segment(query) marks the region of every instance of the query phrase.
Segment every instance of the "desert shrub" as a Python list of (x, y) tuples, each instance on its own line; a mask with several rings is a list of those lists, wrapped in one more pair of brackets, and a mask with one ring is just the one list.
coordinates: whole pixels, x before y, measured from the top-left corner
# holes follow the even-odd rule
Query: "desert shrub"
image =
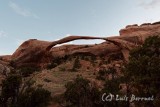
[[(104, 94), (105, 92), (106, 96), (106, 97), (111, 94), (115, 97), (110, 100), (112, 101), (102, 101), (102, 105), (104, 105), (100, 107), (130, 107), (129, 104), (129, 100), (125, 101), (126, 100), (119, 101), (115, 99), (116, 95), (117, 95), (122, 98), (125, 98), (123, 97), (127, 95), (121, 92), (121, 87), (120, 86), (121, 80), (120, 79), (122, 78), (115, 78), (117, 79), (106, 80), (103, 88), (101, 92), (102, 93)], [(128, 95), (127, 97), (129, 97)]]
[(85, 56), (84, 59), (85, 61), (89, 61), (91, 59), (87, 56)]
[(100, 105), (100, 91), (95, 87), (90, 84), (89, 80), (85, 79), (82, 77), (77, 77), (74, 81), (70, 82), (67, 83), (65, 87), (66, 87), (66, 90), (64, 94), (64, 97), (69, 107), (96, 107)]
[[(53, 59), (50, 64), (47, 65), (47, 69), (51, 69), (56, 67), (62, 63), (63, 61), (64, 63), (64, 59), (62, 58), (58, 58), (60, 57), (56, 58), (53, 58)], [(63, 57), (66, 58), (66, 57), (67, 56)]]
[(24, 83), (22, 81), (23, 78), (20, 75), (16, 74), (11, 74), (5, 78), (2, 82), (1, 86), (0, 101), (0, 107), (46, 107), (48, 104), (51, 98), (50, 92), (42, 88), (40, 88), (32, 87), (33, 83), (32, 81), (28, 81)]
[[(9, 105), (7, 104), (14, 103), (15, 103), (16, 99), (17, 101), (19, 89), (21, 85), (22, 81), (22, 79), (20, 75), (12, 75), (14, 74), (10, 75), (3, 80), (1, 85), (1, 89), (0, 102), (0, 107), (9, 107)], [(9, 100), (10, 99), (12, 100)]]
[(84, 48), (88, 48), (90, 46), (86, 45), (85, 46)]
[(31, 75), (29, 74), (35, 73), (33, 72), (39, 71), (39, 68), (37, 67), (23, 67), (19, 68), (19, 72), (22, 76), (26, 77)]
[(120, 51), (120, 53), (114, 53), (110, 55), (108, 61), (109, 59), (109, 63), (111, 61), (118, 60), (122, 60), (123, 59), (123, 55)]
[(137, 90), (136, 92), (131, 90), (132, 92), (133, 93), (138, 96), (149, 96), (154, 95), (155, 100), (154, 101), (144, 102), (136, 102), (138, 103), (137, 105), (143, 104), (143, 106), (151, 106), (149, 107), (155, 106), (155, 103), (159, 102), (160, 104), (159, 96), (160, 98), (160, 91), (159, 93), (160, 87), (160, 37), (158, 36), (154, 36), (146, 39), (143, 45), (135, 49), (134, 49), (130, 52), (130, 56), (129, 61), (125, 66), (124, 72), (125, 76), (127, 79), (127, 83), (128, 83), (130, 87), (134, 88)]
[(11, 60), (9, 63), (10, 66), (15, 68), (16, 67), (15, 60)]
[(43, 80), (46, 82), (50, 82), (52, 81), (46, 78)]
[(59, 67), (59, 70), (62, 71), (66, 71), (66, 67), (64, 65), (63, 67)]
[(101, 80), (105, 80), (106, 74), (106, 70), (104, 68), (102, 71), (101, 69), (98, 73), (96, 77), (96, 79)]
[(115, 94), (113, 95), (119, 94), (120, 89), (119, 84), (120, 86), (120, 82), (119, 79), (114, 79), (108, 80), (108, 78), (105, 82), (104, 86), (103, 91), (109, 94), (110, 93)]
[(104, 81), (106, 79), (102, 76), (99, 75), (97, 76), (96, 77), (97, 80), (101, 80)]
[(97, 75), (96, 79), (101, 80), (106, 80), (108, 78), (105, 78), (109, 75), (113, 76), (112, 77), (113, 80), (115, 78), (116, 70), (115, 68), (111, 67), (107, 69), (103, 69), (99, 70), (98, 74)]
[(90, 61), (93, 67), (96, 65), (96, 58), (97, 60), (96, 56), (91, 56), (91, 60)]
[(51, 64), (50, 62), (47, 66), (47, 69), (51, 69), (56, 67), (61, 64), (67, 61), (67, 60), (71, 60), (71, 57), (67, 55), (66, 55), (62, 57), (57, 57), (52, 59)]
[(104, 76), (106, 74), (106, 70), (104, 68), (102, 71), (101, 69), (98, 73), (99, 75)]
[(58, 67), (58, 64), (53, 62), (47, 65), (47, 69), (51, 69), (56, 67), (57, 65)]
[(81, 66), (79, 57), (76, 57), (73, 64), (72, 70), (70, 71), (75, 72), (81, 67)]
[(28, 88), (24, 93), (19, 96), (19, 100), (20, 99), (17, 103), (17, 107), (46, 107), (49, 103), (50, 99), (51, 101), (51, 95), (50, 97), (51, 93), (50, 92), (42, 88), (36, 88), (38, 89), (32, 88)]
[(105, 64), (109, 64), (110, 63), (109, 60), (105, 60), (104, 62)]

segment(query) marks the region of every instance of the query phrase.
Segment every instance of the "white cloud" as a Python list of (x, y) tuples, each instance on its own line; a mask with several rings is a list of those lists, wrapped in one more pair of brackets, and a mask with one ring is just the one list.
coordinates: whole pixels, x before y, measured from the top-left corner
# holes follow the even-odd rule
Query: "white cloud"
[(146, 9), (152, 9), (158, 7), (159, 7), (160, 4), (160, 0), (142, 0), (140, 4), (140, 6)]
[(7, 33), (3, 31), (0, 31), (0, 39), (2, 37), (6, 37), (7, 35)]
[(9, 4), (9, 8), (10, 6), (13, 10), (13, 11), (22, 16), (27, 17), (32, 17), (38, 19), (39, 17), (35, 14), (28, 10), (21, 7), (17, 4), (13, 2), (10, 2)]

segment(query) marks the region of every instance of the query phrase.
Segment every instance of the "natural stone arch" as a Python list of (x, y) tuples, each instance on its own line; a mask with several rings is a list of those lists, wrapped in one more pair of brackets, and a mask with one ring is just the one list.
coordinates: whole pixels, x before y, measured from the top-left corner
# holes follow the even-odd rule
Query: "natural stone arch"
[(70, 37), (66, 37), (62, 39), (55, 41), (54, 41), (45, 49), (48, 51), (53, 47), (59, 44), (60, 44), (72, 41), (76, 40), (85, 39), (83, 40), (94, 39), (99, 39), (104, 40), (106, 39), (102, 37), (98, 37), (84, 36), (68, 36)]
[(72, 41), (82, 39), (86, 39), (84, 40), (91, 39), (99, 39), (107, 41), (111, 43), (112, 43), (120, 48), (122, 53), (124, 57), (124, 60), (127, 61), (128, 61), (129, 53), (130, 50), (137, 46), (136, 44), (129, 42), (125, 40), (123, 40), (123, 37), (119, 38), (115, 37), (117, 38), (113, 37), (106, 38), (102, 37), (98, 37), (84, 36), (71, 36), (64, 38), (53, 42), (45, 49), (48, 51), (50, 51), (52, 47), (56, 46), (56, 45)]

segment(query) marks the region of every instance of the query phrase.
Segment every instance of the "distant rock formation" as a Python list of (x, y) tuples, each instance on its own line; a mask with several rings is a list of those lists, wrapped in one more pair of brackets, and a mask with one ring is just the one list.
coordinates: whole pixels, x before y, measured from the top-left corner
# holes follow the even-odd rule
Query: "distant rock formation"
[(146, 23), (139, 25), (141, 26), (135, 25), (130, 25), (126, 26), (126, 28), (125, 29), (121, 29), (120, 32), (120, 36), (135, 36), (140, 37), (141, 36), (143, 40), (147, 37), (150, 36), (160, 34), (160, 22), (156, 22), (152, 24), (150, 23)]
[[(71, 55), (77, 53), (81, 53), (85, 54), (86, 53), (90, 53), (94, 55), (99, 56), (103, 55), (106, 56), (112, 53), (117, 53), (121, 52), (123, 55), (125, 61), (128, 61), (129, 53), (130, 50), (142, 44), (147, 37), (160, 34), (160, 22), (157, 22), (152, 24), (148, 23), (143, 24), (139, 26), (137, 24), (133, 25), (129, 25), (125, 28), (120, 30), (120, 36), (104, 37), (81, 36), (71, 36), (55, 41), (52, 42), (44, 41), (33, 39), (26, 41), (21, 45), (19, 47), (13, 54), (10, 59), (15, 62), (16, 67), (27, 66), (32, 66), (45, 67), (53, 58), (58, 57), (62, 57), (67, 55)], [(64, 45), (57, 47), (55, 47), (56, 45), (61, 44), (75, 40), (79, 40), (80, 39), (85, 40), (94, 39), (98, 39), (105, 40), (105, 42), (99, 44), (87, 45)]]

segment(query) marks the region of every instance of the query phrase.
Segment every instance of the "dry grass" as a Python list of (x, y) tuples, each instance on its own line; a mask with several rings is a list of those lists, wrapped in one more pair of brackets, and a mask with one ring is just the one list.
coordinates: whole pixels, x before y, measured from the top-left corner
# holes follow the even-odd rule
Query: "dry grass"
[(59, 94), (62, 94), (65, 90), (65, 84), (70, 81), (71, 81), (77, 77), (78, 75), (82, 75), (85, 78), (91, 79), (95, 78), (95, 75), (93, 75), (93, 72), (89, 71), (91, 72), (77, 72), (61, 71), (56, 71), (53, 69), (51, 70), (44, 70), (41, 72), (36, 74), (34, 78), (35, 82), (36, 80), (36, 85), (40, 85), (44, 88), (48, 90), (52, 93), (52, 96)]

